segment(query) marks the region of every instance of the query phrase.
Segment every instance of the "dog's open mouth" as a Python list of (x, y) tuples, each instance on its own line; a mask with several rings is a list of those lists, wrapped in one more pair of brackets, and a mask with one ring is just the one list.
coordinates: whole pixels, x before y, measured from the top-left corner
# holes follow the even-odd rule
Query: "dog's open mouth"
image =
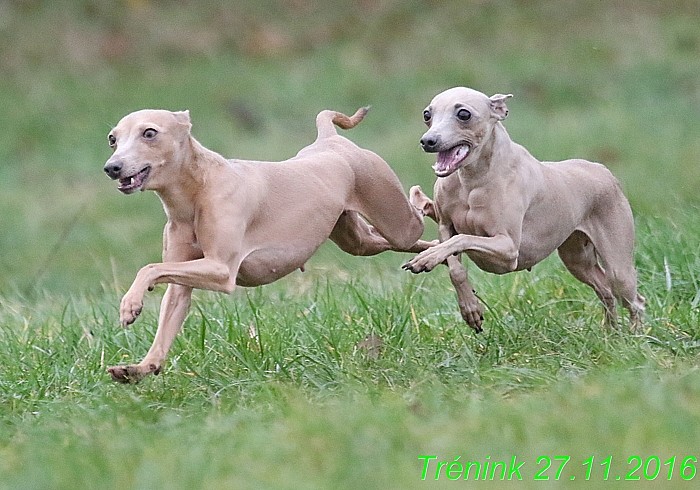
[(119, 183), (118, 190), (125, 194), (130, 194), (142, 188), (150, 173), (151, 168), (152, 167), (148, 166), (143, 169), (132, 176), (119, 179)]
[(461, 162), (468, 156), (470, 149), (467, 144), (462, 144), (445, 151), (438, 152), (437, 161), (433, 166), (435, 173), (438, 177), (445, 177), (453, 173), (458, 167)]

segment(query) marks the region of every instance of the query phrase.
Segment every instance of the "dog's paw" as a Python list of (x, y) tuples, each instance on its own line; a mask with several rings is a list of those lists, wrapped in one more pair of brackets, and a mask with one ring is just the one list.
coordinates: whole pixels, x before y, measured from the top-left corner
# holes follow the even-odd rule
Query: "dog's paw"
[(111, 376), (113, 381), (124, 384), (135, 384), (139, 382), (148, 375), (153, 374), (158, 375), (162, 368), (152, 363), (145, 365), (136, 365), (114, 366), (108, 368), (107, 371)]
[(409, 271), (415, 274), (421, 273), (422, 272), (426, 272), (425, 269), (420, 268), (417, 266), (411, 261), (401, 266), (402, 269), (405, 270)]
[(429, 272), (433, 270), (438, 265), (446, 260), (449, 255), (445, 255), (443, 248), (439, 243), (427, 249), (419, 254), (410, 261), (402, 266), (403, 269), (410, 271), (414, 273)]
[(644, 335), (648, 334), (651, 329), (650, 327), (645, 327), (642, 321), (641, 315), (631, 315), (630, 319), (629, 328), (630, 333), (634, 335)]
[(475, 297), (475, 301), (470, 301), (466, 303), (460, 303), (459, 306), (461, 315), (465, 322), (477, 333), (481, 333), (483, 330), (482, 326), (484, 321), (483, 313), (479, 302)]
[(120, 306), (120, 322), (123, 327), (125, 327), (133, 323), (141, 313), (143, 308), (143, 303), (142, 299), (137, 299), (133, 294), (127, 293), (122, 300)]

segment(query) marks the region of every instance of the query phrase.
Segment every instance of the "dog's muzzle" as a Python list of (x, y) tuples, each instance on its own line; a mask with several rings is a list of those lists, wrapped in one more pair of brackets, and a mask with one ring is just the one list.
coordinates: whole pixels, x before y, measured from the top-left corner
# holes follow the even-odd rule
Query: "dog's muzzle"
[(423, 150), (428, 153), (432, 153), (437, 152), (440, 144), (440, 139), (436, 136), (428, 136), (424, 135), (420, 142)]
[(124, 167), (123, 162), (119, 161), (108, 162), (104, 168), (105, 173), (113, 180), (119, 180), (118, 190), (125, 194), (130, 194), (138, 190), (142, 190), (144, 185), (150, 174), (151, 166), (147, 165), (137, 172), (131, 175), (124, 176)]
[(115, 162), (109, 162), (104, 166), (104, 170), (108, 177), (114, 180), (120, 177), (123, 168), (123, 164), (120, 160)]

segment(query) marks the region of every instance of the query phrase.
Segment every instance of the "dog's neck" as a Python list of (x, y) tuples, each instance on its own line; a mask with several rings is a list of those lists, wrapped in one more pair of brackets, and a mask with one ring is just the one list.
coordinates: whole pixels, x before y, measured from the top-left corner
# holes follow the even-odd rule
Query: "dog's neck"
[(506, 130), (500, 122), (496, 123), (480, 142), (479, 146), (472, 150), (473, 154), (470, 156), (472, 160), (469, 164), (465, 165), (458, 170), (459, 177), (462, 182), (463, 186), (472, 187), (478, 187), (481, 180), (488, 179), (493, 166), (494, 155), (500, 152), (500, 141), (508, 137)]
[(184, 145), (180, 160), (175, 163), (172, 176), (167, 185), (154, 190), (159, 197), (169, 220), (174, 221), (193, 221), (196, 211), (196, 203), (201, 201), (198, 196), (206, 185), (208, 172), (211, 168), (226, 162), (222, 156), (206, 148), (191, 136), (188, 144)]
[(483, 183), (492, 181), (495, 173), (510, 172), (512, 166), (517, 164), (521, 160), (516, 156), (525, 149), (512, 141), (504, 125), (497, 121), (487, 136), (482, 140), (482, 144), (475, 150), (474, 161), (458, 170), (458, 175), (463, 186), (470, 188), (480, 187)]

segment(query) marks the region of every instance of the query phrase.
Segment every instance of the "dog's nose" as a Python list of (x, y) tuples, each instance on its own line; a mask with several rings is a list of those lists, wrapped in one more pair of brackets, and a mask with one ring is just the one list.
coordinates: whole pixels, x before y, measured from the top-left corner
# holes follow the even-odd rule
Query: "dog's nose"
[(420, 143), (422, 147), (425, 152), (435, 152), (439, 141), (437, 136), (431, 135), (425, 135), (421, 138)]
[(117, 179), (120, 175), (121, 171), (123, 167), (123, 163), (120, 161), (113, 162), (109, 162), (104, 166), (104, 170), (107, 175), (112, 179)]

